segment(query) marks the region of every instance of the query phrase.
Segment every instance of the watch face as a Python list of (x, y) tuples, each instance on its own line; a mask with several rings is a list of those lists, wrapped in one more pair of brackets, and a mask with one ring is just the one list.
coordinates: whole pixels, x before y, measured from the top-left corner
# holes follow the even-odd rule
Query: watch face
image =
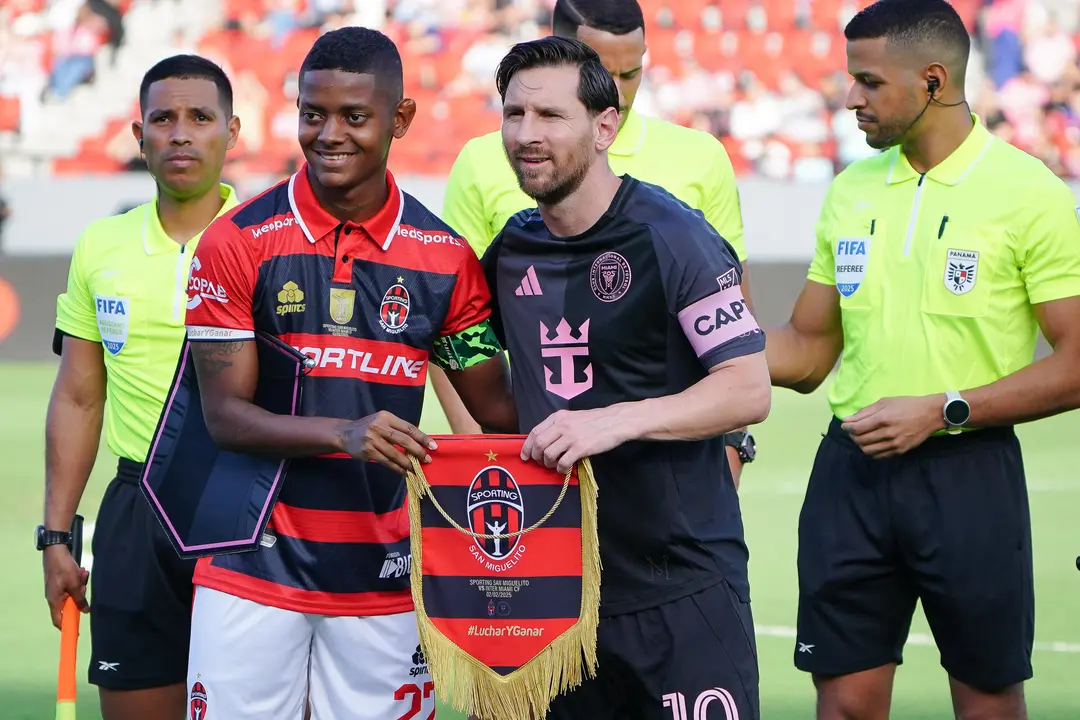
[(970, 414), (970, 409), (966, 402), (962, 400), (952, 400), (946, 405), (945, 412), (946, 420), (953, 425), (962, 425), (966, 423)]

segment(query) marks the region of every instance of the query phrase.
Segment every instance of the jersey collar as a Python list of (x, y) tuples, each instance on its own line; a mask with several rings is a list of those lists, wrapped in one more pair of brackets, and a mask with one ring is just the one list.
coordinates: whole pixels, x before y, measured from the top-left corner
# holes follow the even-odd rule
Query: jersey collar
[(294, 217), (310, 243), (314, 244), (340, 226), (362, 229), (367, 236), (384, 251), (388, 250), (398, 230), (404, 206), (403, 194), (390, 171), (386, 170), (386, 178), (389, 189), (389, 198), (385, 205), (371, 218), (361, 223), (348, 221), (343, 224), (323, 208), (314, 195), (307, 173), (307, 163), (290, 178), (288, 186), (289, 201)]
[(643, 145), (646, 131), (646, 125), (642, 116), (631, 108), (627, 113), (626, 121), (618, 133), (615, 140), (608, 150), (609, 154), (620, 156), (631, 156), (637, 153)]
[[(142, 228), (142, 240), (144, 249), (147, 255), (154, 255), (177, 250), (181, 246), (167, 234), (162, 226), (158, 212), (158, 199), (156, 195), (154, 200), (145, 206)], [(238, 200), (234, 188), (227, 184), (220, 183), (220, 195), (224, 202), (216, 217), (219, 217), (238, 205)], [(194, 249), (202, 233), (188, 241), (188, 246)]]
[[(979, 116), (973, 113), (974, 127), (961, 145), (941, 163), (925, 173), (930, 179), (942, 184), (954, 186), (963, 181), (985, 155), (994, 142), (995, 136), (983, 125)], [(893, 157), (887, 180), (887, 184), (894, 184), (917, 178), (919, 174), (909, 163), (901, 148), (897, 146), (893, 151)]]

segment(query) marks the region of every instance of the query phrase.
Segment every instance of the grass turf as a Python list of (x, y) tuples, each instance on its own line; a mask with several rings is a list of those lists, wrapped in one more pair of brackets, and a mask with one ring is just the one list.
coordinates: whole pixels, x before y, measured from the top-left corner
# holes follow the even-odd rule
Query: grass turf
[[(44, 415), (56, 365), (0, 363), (0, 456), (6, 460), (0, 483), (4, 500), (0, 506), (0, 559), (4, 611), (0, 616), (0, 716), (5, 720), (38, 720), (53, 717), (59, 636), (50, 624), (43, 596), (40, 559), (32, 544), (32, 530), (40, 521), (43, 495)], [(756, 430), (760, 459), (745, 472), (741, 498), (751, 556), (751, 575), (754, 613), (759, 629), (762, 717), (766, 720), (795, 720), (814, 717), (814, 695), (808, 678), (792, 668), (793, 637), (797, 592), (795, 568), (797, 520), (806, 478), (828, 414), (823, 391), (807, 397), (777, 390), (770, 419)], [(1080, 716), (1080, 697), (1073, 684), (1080, 666), (1080, 627), (1075, 612), (1080, 579), (1073, 562), (1080, 551), (1080, 523), (1076, 522), (1080, 485), (1075, 469), (1075, 438), (1080, 436), (1080, 416), (1075, 413), (1022, 427), (1033, 519), (1037, 605), (1036, 677), (1027, 687), (1030, 718), (1050, 720)], [(892, 717), (903, 720), (951, 717), (946, 678), (920, 612), (914, 622), (904, 664), (898, 673)], [(80, 512), (92, 521), (101, 495), (114, 470), (115, 462), (103, 446)], [(96, 690), (84, 683), (79, 687), (79, 720), (99, 720)], [(433, 393), (429, 392), (422, 427), (429, 433), (446, 432), (446, 424)], [(89, 646), (87, 622), (82, 623), (79, 678), (85, 680)], [(457, 720), (461, 716), (442, 708), (438, 720)]]

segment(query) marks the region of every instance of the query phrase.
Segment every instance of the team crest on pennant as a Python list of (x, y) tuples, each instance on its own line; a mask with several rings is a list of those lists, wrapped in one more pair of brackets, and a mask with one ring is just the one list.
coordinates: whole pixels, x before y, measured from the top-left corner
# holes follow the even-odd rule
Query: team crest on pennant
[(201, 682), (196, 681), (192, 686), (189, 697), (189, 707), (191, 720), (207, 720), (208, 700), (206, 689)]
[(857, 291), (864, 281), (867, 269), (871, 242), (870, 236), (861, 238), (840, 238), (837, 242), (835, 252), (835, 277), (837, 290), (844, 298), (850, 298)]
[(975, 287), (979, 258), (979, 253), (975, 251), (949, 249), (948, 252), (944, 278), (945, 285), (949, 291), (956, 295), (961, 295), (971, 291)]
[(131, 307), (131, 300), (126, 297), (107, 296), (95, 295), (95, 308), (98, 327), (103, 347), (113, 356), (118, 356), (125, 346), (129, 334)]
[(380, 306), (379, 315), (379, 323), (387, 333), (396, 334), (403, 332), (407, 326), (407, 321), (410, 309), (410, 299), (409, 292), (403, 284), (403, 278), (397, 277), (397, 283), (391, 286), (385, 293)]
[(422, 649), (438, 696), (460, 711), (490, 720), (521, 720), (544, 717), (551, 701), (595, 674), (600, 592), (600, 561), (596, 519), (597, 487), (587, 457), (565, 474), (519, 458), (525, 436), (488, 435), (480, 436), (436, 436), (439, 447), (428, 464), (415, 463), (407, 476), (412, 552), (411, 583)]
[(330, 288), (330, 294), (329, 313), (333, 321), (341, 325), (347, 324), (351, 320), (353, 316), (355, 304), (355, 289)]

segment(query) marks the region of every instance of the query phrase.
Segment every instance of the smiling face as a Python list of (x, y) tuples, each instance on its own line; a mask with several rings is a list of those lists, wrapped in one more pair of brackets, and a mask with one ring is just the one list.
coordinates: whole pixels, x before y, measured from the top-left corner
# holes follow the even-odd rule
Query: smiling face
[(409, 100), (396, 100), (378, 83), (375, 75), (348, 72), (340, 70), (308, 70), (300, 78), (298, 103), (300, 118), (298, 141), (317, 182), (327, 189), (349, 189), (383, 173), (392, 141), (405, 136), (415, 111), (415, 105)]
[(509, 83), (503, 106), (502, 136), (505, 151), (523, 192), (540, 203), (552, 205), (561, 201), (577, 189), (598, 156), (596, 148), (597, 116), (592, 115), (578, 97), (579, 69), (571, 64), (554, 67), (539, 67), (519, 71)]
[(229, 115), (222, 102), (217, 85), (212, 80), (201, 78), (168, 78), (150, 84), (143, 110), (143, 121), (132, 124), (134, 136), (143, 142), (142, 149), (148, 168), (163, 192), (179, 200), (202, 196), (219, 182), (227, 151), (235, 145), (239, 129), (239, 120)]
[(866, 135), (866, 142), (872, 148), (881, 149), (901, 143), (917, 128), (911, 126), (923, 110), (929, 96), (919, 94), (926, 91), (925, 81), (911, 63), (905, 63), (895, 50), (890, 49), (885, 38), (850, 40), (847, 45), (848, 71), (854, 81), (847, 98), (847, 109), (855, 111), (859, 127)]

